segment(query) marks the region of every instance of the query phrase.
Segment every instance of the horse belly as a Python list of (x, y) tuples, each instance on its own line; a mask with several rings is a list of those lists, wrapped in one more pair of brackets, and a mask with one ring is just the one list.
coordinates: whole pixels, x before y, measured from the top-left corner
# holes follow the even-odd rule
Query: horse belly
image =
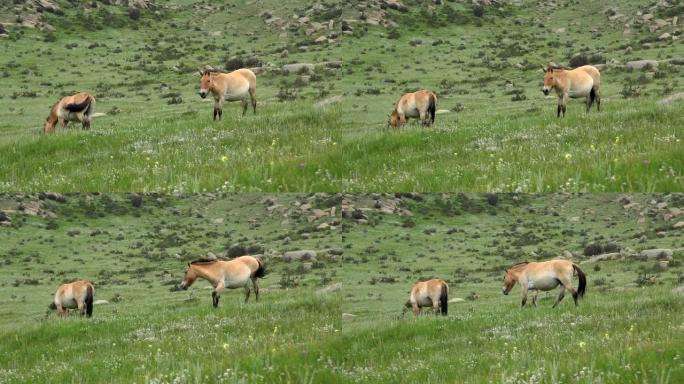
[(423, 297), (416, 300), (418, 306), (421, 307), (431, 307), (432, 305), (432, 300), (429, 298), (431, 297)]
[(247, 280), (243, 279), (230, 279), (226, 278), (228, 279), (224, 279), (224, 286), (229, 289), (232, 289), (241, 288), (245, 286), (247, 282)]
[(74, 298), (70, 298), (70, 299), (63, 300), (61, 304), (63, 308), (72, 309), (77, 308), (78, 306), (76, 301)]
[(593, 82), (587, 82), (583, 84), (578, 86), (571, 87), (568, 92), (568, 96), (572, 98), (578, 98), (585, 97), (590, 93), (593, 86)]
[(227, 101), (238, 101), (246, 99), (248, 96), (249, 85), (247, 82), (245, 85), (241, 86), (238, 88), (227, 90), (223, 98)]
[(546, 276), (534, 279), (528, 280), (528, 289), (535, 290), (539, 290), (546, 291), (551, 290), (557, 287), (559, 283), (558, 279), (554, 277), (550, 276)]

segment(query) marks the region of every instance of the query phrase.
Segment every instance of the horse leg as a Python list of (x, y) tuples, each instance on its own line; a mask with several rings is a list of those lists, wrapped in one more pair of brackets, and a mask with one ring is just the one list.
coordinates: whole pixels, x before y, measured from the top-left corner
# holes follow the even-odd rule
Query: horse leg
[(588, 113), (590, 110), (592, 104), (592, 100), (590, 94), (586, 96), (586, 112)]
[(221, 292), (223, 291), (224, 287), (223, 283), (219, 283), (212, 292), (212, 303), (214, 308), (218, 307)]
[(245, 290), (245, 303), (247, 303), (251, 292), (251, 290), (249, 286), (249, 283), (247, 283), (244, 288)]
[(418, 316), (420, 313), (420, 307), (416, 304), (418, 303), (412, 303), (412, 309), (415, 316)]
[(256, 110), (257, 102), (256, 98), (255, 89), (250, 89), (249, 92), (253, 109), (253, 113), (256, 114)]
[(85, 302), (82, 300), (77, 300), (77, 306), (81, 317), (83, 317), (85, 314)]
[(520, 284), (522, 285), (522, 300), (521, 307), (525, 307), (527, 301), (528, 291), (527, 282), (526, 284), (526, 281), (524, 285)]
[(258, 303), (259, 292), (259, 289), (257, 283), (257, 278), (255, 277), (252, 278), (252, 283), (254, 288), (255, 294), (255, 299)]
[(540, 291), (536, 290), (534, 295), (533, 298), (532, 302), (534, 307), (537, 307), (537, 299), (539, 292)]
[(399, 122), (397, 126), (397, 128), (400, 128), (401, 126), (406, 124), (408, 120), (404, 114), (399, 114)]
[(562, 106), (562, 112), (564, 118), (565, 116), (565, 115), (567, 107), (568, 99), (568, 95), (566, 94), (563, 95)]
[(600, 103), (601, 101), (600, 96), (600, 92), (599, 87), (596, 87), (594, 91), (595, 93), (595, 101), (597, 105), (597, 111), (601, 112), (600, 111)]
[(246, 113), (248, 106), (248, 102), (246, 98), (244, 98), (243, 100), (242, 98), (242, 103), (243, 111), (242, 115), (243, 117)]
[(560, 292), (558, 297), (552, 308), (554, 308), (561, 302), (564, 297), (565, 293), (565, 287), (566, 286), (562, 285), (560, 287)]
[(419, 111), (419, 115), (420, 123), (421, 126), (429, 126), (429, 122), (427, 121), (426, 120), (426, 113), (422, 111)]
[(64, 308), (60, 305), (56, 305), (57, 313), (58, 318), (63, 318), (64, 316)]
[(559, 96), (557, 103), (557, 117), (561, 117), (562, 105), (562, 98)]

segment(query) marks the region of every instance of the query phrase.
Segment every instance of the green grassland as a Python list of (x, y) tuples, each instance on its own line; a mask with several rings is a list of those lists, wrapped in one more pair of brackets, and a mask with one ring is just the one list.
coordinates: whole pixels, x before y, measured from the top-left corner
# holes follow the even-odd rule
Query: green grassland
[[(684, 187), (681, 101), (661, 103), (662, 98), (684, 91), (682, 65), (684, 46), (681, 39), (657, 39), (663, 31), (679, 36), (680, 26), (666, 26), (651, 32), (649, 23), (634, 22), (626, 35), (623, 22), (608, 21), (610, 7), (634, 21), (638, 13), (655, 12), (655, 17), (670, 20), (678, 8), (652, 8), (637, 1), (562, 1), (553, 6), (542, 2), (506, 3), (485, 9), (484, 17), (474, 17), (470, 2), (448, 2), (433, 6), (407, 0), (408, 12), (384, 9), (387, 27), (351, 22), (352, 34), (341, 34), (342, 21), (372, 15), (380, 9), (375, 1), (361, 2), (352, 7), (333, 1), (313, 6), (303, 1), (234, 1), (219, 5), (207, 1), (171, 1), (141, 12), (139, 19), (129, 18), (126, 8), (97, 2), (95, 8), (62, 4), (63, 15), (45, 13), (44, 20), (54, 26), (55, 32), (9, 26), (10, 36), (0, 40), (0, 190), (213, 192), (230, 191), (366, 191), (385, 190), (454, 191), (671, 191)], [(579, 57), (608, 64), (602, 73), (602, 111), (586, 114), (580, 101), (571, 101), (566, 119), (555, 118), (555, 98), (542, 96), (540, 66), (551, 61), (568, 64)], [(223, 68), (239, 63), (266, 69), (258, 75), (258, 112), (241, 117), (238, 103), (226, 103), (222, 122), (211, 121), (211, 101), (198, 98), (197, 69), (206, 65)], [(84, 132), (75, 126), (51, 136), (41, 135), (41, 125), (50, 107), (60, 95), (81, 90), (93, 91), (98, 101), (97, 110), (107, 115), (95, 118), (92, 131)], [(397, 132), (386, 128), (387, 115), (401, 93), (419, 88), (432, 88), (439, 98), (437, 125), (426, 130), (413, 123)], [(320, 63), (311, 74), (284, 74), (279, 70), (285, 63)], [(637, 59), (660, 60), (657, 69), (627, 70), (622, 64)], [(314, 21), (325, 25), (332, 19), (334, 29), (305, 34)], [(339, 35), (331, 43), (315, 44), (314, 38), (332, 33)], [(280, 22), (267, 23), (261, 14), (266, 9)], [(299, 23), (292, 15), (309, 17), (311, 22)]]
[[(680, 194), (496, 194), (347, 195), (339, 194), (219, 194), (143, 196), (141, 207), (133, 207), (131, 194), (67, 194), (65, 203), (41, 199), (41, 217), (14, 212), (17, 204), (39, 201), (36, 195), (3, 195), (0, 206), (11, 218), (11, 226), (2, 226), (0, 258), (0, 382), (265, 382), (357, 382), (676, 383), (684, 379), (683, 266), (684, 231), (678, 227), (684, 202)], [(569, 297), (556, 309), (550, 308), (557, 292), (541, 293), (538, 307), (521, 309), (517, 286), (508, 297), (501, 294), (504, 268), (519, 261), (549, 259), (569, 252), (589, 277), (587, 294), (576, 308)], [(243, 290), (225, 291), (218, 309), (211, 308), (209, 284), (199, 281), (187, 291), (175, 291), (187, 261), (211, 253), (226, 257), (242, 252), (263, 253), (270, 273), (261, 282), (260, 302), (243, 303)], [(78, 278), (90, 279), (96, 286), (96, 297), (110, 302), (95, 307), (93, 320), (69, 319), (58, 321), (48, 305), (58, 284)], [(451, 299), (448, 317), (400, 315), (411, 287), (417, 280), (440, 276), (449, 282)], [(297, 249), (317, 250), (316, 260), (287, 261), (279, 255)], [(672, 257), (640, 258), (642, 249), (673, 249)], [(335, 216), (310, 220), (309, 209), (330, 210), (334, 206)], [(591, 254), (619, 253), (623, 259), (592, 261)], [(392, 200), (400, 207), (392, 213), (380, 212)], [(356, 213), (340, 215), (350, 201)]]

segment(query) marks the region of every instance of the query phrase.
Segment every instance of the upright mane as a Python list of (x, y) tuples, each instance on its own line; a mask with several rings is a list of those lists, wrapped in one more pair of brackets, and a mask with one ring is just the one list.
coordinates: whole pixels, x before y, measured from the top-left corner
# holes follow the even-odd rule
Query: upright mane
[(213, 259), (202, 258), (191, 261), (189, 264), (196, 265), (211, 264), (216, 262), (220, 260), (216, 259)]
[(516, 268), (529, 264), (529, 261), (522, 261), (524, 262), (520, 262), (510, 267), (509, 269), (512, 269)]

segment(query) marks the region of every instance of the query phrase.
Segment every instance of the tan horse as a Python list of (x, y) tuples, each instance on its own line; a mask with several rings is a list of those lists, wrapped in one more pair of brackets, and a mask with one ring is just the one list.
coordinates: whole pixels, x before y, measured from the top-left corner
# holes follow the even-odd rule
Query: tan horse
[(212, 302), (214, 307), (218, 306), (220, 295), (225, 288), (233, 289), (243, 287), (245, 290), (245, 303), (248, 299), (251, 291), (249, 286), (250, 282), (254, 288), (257, 302), (258, 300), (259, 290), (257, 284), (257, 278), (263, 277), (266, 273), (264, 264), (259, 258), (251, 256), (242, 256), (228, 261), (220, 260), (199, 259), (189, 263), (183, 280), (178, 287), (185, 290), (192, 285), (197, 278), (203, 278), (209, 281), (215, 289), (212, 292)]
[(80, 280), (69, 283), (60, 285), (57, 290), (54, 297), (54, 301), (57, 311), (58, 317), (62, 317), (66, 315), (68, 309), (73, 309), (78, 308), (81, 316), (85, 315), (91, 318), (93, 310), (94, 288), (90, 282), (84, 280)]
[(432, 307), (435, 313), (446, 316), (448, 312), (448, 285), (443, 279), (431, 279), (431, 280), (419, 282), (415, 284), (411, 291), (409, 301), (406, 302), (405, 307), (402, 313), (402, 317), (411, 308), (415, 316), (419, 316), (422, 307)]
[[(570, 291), (577, 306), (578, 299), (584, 296), (586, 289), (586, 276), (579, 266), (567, 260), (551, 260), (543, 262), (524, 262), (517, 264), (506, 270), (504, 281), (503, 294), (507, 295), (516, 283), (519, 282), (521, 286), (522, 296), (522, 307), (526, 305), (528, 290), (532, 290), (536, 291), (533, 300), (533, 305), (536, 306), (537, 296), (539, 291), (549, 291), (554, 289), (560, 285), (560, 293), (556, 301), (553, 306), (555, 308), (561, 301), (564, 297), (566, 289)], [(573, 269), (577, 273), (579, 280), (579, 285), (576, 291), (572, 286)]]
[(62, 98), (53, 106), (49, 115), (44, 124), (44, 132), (54, 132), (55, 126), (59, 122), (62, 128), (65, 128), (69, 121), (77, 121), (82, 123), (83, 129), (89, 129), (92, 116), (94, 112), (96, 103), (94, 97), (88, 93), (83, 92), (70, 96), (66, 96)]
[(404, 94), (395, 105), (395, 108), (389, 118), (388, 124), (395, 128), (399, 128), (408, 121), (408, 118), (419, 118), (421, 123), (426, 126), (434, 124), (435, 118), (437, 100), (435, 94), (427, 90), (420, 90), (416, 92)]
[(600, 73), (596, 67), (589, 65), (585, 65), (572, 70), (565, 70), (556, 66), (550, 66), (546, 69), (544, 77), (543, 94), (548, 95), (551, 90), (555, 90), (558, 96), (557, 109), (557, 117), (564, 116), (567, 108), (568, 97), (573, 98), (586, 97), (586, 111), (588, 112), (595, 100), (597, 105), (597, 110), (600, 111)]
[(221, 119), (223, 104), (224, 100), (229, 101), (242, 101), (243, 111), (243, 117), (248, 109), (248, 104), (247, 97), (251, 98), (254, 113), (256, 113), (256, 76), (251, 70), (242, 68), (229, 73), (223, 73), (216, 70), (208, 70), (200, 71), (200, 88), (199, 95), (205, 99), (208, 93), (212, 93), (215, 99), (214, 112), (214, 120)]

